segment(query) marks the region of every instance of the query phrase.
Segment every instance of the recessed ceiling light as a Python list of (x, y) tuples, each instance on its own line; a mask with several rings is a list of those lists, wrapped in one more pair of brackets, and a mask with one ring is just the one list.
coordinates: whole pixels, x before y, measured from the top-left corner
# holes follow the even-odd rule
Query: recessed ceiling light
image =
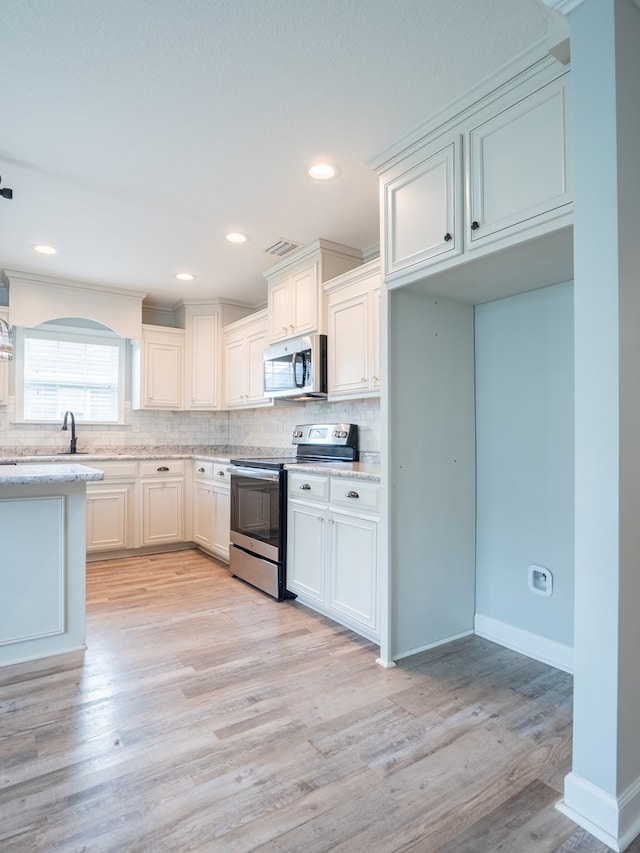
[(195, 279), (196, 277), (195, 275), (187, 272), (183, 272), (176, 274), (176, 278), (182, 281), (191, 281)]
[(316, 180), (329, 180), (339, 175), (340, 171), (336, 165), (329, 162), (319, 162), (310, 166), (307, 171), (309, 176)]
[(249, 239), (248, 235), (240, 232), (232, 232), (225, 234), (225, 238), (228, 242), (235, 243), (239, 244), (247, 242)]
[(36, 244), (32, 246), (34, 250), (39, 253), (49, 255), (53, 255), (58, 253), (58, 250), (54, 247), (44, 244)]

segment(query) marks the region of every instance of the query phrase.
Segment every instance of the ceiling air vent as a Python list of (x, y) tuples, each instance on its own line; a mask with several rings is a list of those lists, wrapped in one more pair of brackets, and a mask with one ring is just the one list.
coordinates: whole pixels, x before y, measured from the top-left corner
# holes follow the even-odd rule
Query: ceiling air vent
[(300, 244), (297, 244), (288, 240), (280, 239), (264, 250), (266, 254), (272, 255), (278, 257), (283, 257), (299, 247)]

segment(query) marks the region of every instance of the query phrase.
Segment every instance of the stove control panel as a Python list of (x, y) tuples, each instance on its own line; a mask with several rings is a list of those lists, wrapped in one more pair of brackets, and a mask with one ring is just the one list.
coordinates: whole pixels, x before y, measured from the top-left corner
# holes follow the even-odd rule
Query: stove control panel
[(316, 424), (298, 425), (294, 428), (292, 436), (292, 443), (297, 444), (331, 446), (344, 446), (357, 448), (358, 441), (357, 434), (357, 425), (346, 423), (335, 423), (331, 424)]

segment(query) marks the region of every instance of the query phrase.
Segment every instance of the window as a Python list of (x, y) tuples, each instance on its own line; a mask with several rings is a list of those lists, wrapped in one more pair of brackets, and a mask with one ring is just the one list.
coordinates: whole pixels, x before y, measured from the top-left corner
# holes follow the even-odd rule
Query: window
[(122, 421), (124, 401), (124, 340), (111, 332), (100, 329), (74, 329), (44, 324), (36, 329), (22, 329), (18, 339), (23, 378), (21, 385), (23, 418), (25, 422), (61, 420), (67, 410), (72, 410), (77, 421), (96, 423), (117, 423)]

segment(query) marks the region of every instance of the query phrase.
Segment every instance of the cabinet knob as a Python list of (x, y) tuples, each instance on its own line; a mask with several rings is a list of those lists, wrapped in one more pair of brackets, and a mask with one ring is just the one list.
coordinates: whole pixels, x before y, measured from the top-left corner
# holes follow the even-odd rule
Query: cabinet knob
[(217, 474), (217, 476), (223, 477), (225, 476), (225, 472), (223, 471), (218, 471)]
[(452, 240), (452, 236), (451, 233), (447, 232), (444, 236), (444, 241), (447, 242), (451, 241)]
[(480, 226), (479, 227), (479, 223), (477, 220), (473, 220), (471, 224), (471, 230), (477, 230)]
[(311, 488), (310, 484), (306, 483), (304, 483), (299, 486), (300, 491), (301, 490), (311, 490)]
[(199, 473), (204, 473), (205, 471), (206, 470), (202, 467), (199, 467), (198, 470)]
[(160, 466), (157, 468), (157, 472), (167, 472), (170, 470), (169, 467), (165, 466)]
[(358, 492), (353, 490), (349, 490), (346, 494), (345, 497), (352, 499), (357, 499), (359, 498), (359, 494)]

